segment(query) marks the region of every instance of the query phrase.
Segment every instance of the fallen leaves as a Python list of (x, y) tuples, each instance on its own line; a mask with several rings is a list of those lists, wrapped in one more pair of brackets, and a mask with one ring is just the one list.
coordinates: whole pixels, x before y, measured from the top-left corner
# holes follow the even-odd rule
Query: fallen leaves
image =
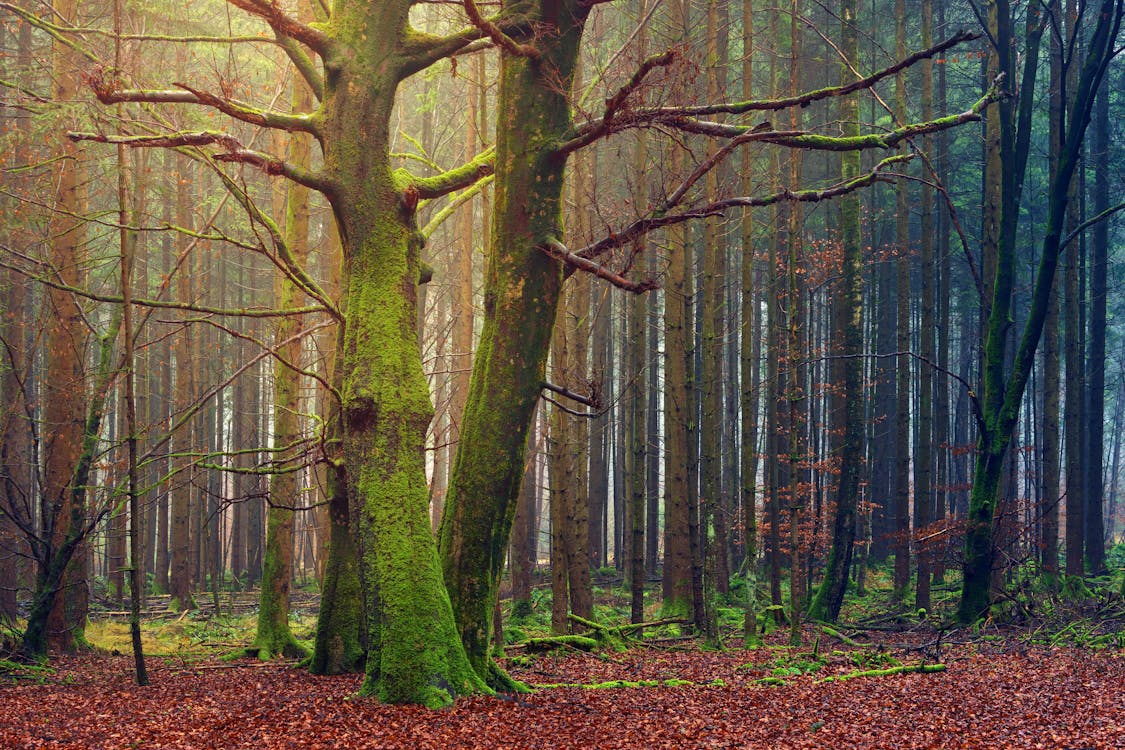
[(832, 652), (820, 673), (789, 676), (781, 687), (756, 684), (778, 659), (778, 648), (718, 653), (640, 651), (608, 655), (545, 656), (512, 670), (515, 676), (531, 683), (660, 682), (661, 686), (612, 689), (554, 688), (523, 696), (471, 697), (444, 711), (386, 705), (355, 697), (360, 677), (318, 677), (285, 665), (244, 661), (229, 669), (152, 664), (152, 687), (138, 688), (131, 683), (130, 661), (124, 657), (59, 657), (43, 685), (5, 679), (0, 684), (0, 747), (13, 749), (238, 748), (449, 748), (805, 748), (1125, 748), (1125, 655), (1065, 649), (983, 653), (967, 646), (944, 654), (949, 670), (931, 674), (908, 673), (825, 682), (823, 677), (855, 671), (847, 652)]

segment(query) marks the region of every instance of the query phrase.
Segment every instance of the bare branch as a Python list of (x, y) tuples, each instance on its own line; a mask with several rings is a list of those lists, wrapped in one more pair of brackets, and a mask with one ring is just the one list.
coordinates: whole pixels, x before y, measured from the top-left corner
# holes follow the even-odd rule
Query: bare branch
[(999, 75), (983, 97), (973, 104), (968, 110), (927, 122), (906, 124), (885, 133), (874, 133), (850, 137), (828, 136), (802, 131), (777, 131), (742, 125), (734, 125), (685, 117), (662, 121), (665, 125), (682, 131), (716, 137), (726, 137), (737, 138), (745, 135), (747, 141), (756, 141), (791, 148), (837, 152), (860, 150), (893, 148), (903, 141), (919, 135), (941, 131), (981, 119), (981, 114), (988, 105), (1000, 98), (1003, 75)]
[(1065, 236), (1060, 244), (1060, 249), (1064, 248), (1086, 230), (1093, 225), (1109, 219), (1113, 215), (1125, 209), (1125, 201), (1110, 207), (1105, 210), (1081, 223)]
[[(323, 306), (326, 311), (338, 322), (342, 323), (344, 319), (343, 314), (328, 292), (322, 288), (294, 258), (281, 230), (273, 219), (260, 209), (242, 186), (223, 170), (216, 167), (215, 163), (204, 159), (223, 183), (227, 190), (252, 218), (265, 227), (276, 253), (276, 258), (271, 258), (275, 264), (289, 279), (292, 283)], [(222, 161), (218, 155), (212, 158)]]
[(212, 158), (218, 161), (248, 164), (254, 166), (271, 175), (281, 175), (310, 188), (325, 193), (331, 190), (332, 184), (321, 174), (304, 170), (272, 155), (244, 147), (232, 136), (218, 131), (198, 131), (171, 134), (132, 136), (76, 132), (68, 132), (67, 136), (73, 141), (90, 141), (109, 144), (120, 144), (137, 148), (155, 147), (166, 148), (201, 147), (211, 145), (221, 146), (226, 151), (213, 154)]
[[(844, 85), (828, 87), (783, 98), (688, 106), (679, 106), (638, 109), (618, 118), (617, 128), (608, 123), (604, 115), (579, 126), (559, 150), (571, 151), (591, 141), (622, 129), (640, 127), (656, 123), (697, 122), (694, 118), (720, 114), (743, 114), (754, 111), (779, 111), (799, 106), (804, 107), (824, 99), (843, 96), (872, 87), (877, 83), (923, 60), (934, 56), (960, 43), (978, 38), (978, 34), (961, 31), (943, 42), (913, 54), (875, 73)], [(742, 126), (727, 126), (737, 131), (729, 131), (724, 134), (731, 137), (746, 130), (736, 130)], [(710, 131), (709, 135), (720, 135)], [(698, 129), (689, 132), (703, 132)]]
[(722, 214), (727, 209), (738, 207), (762, 207), (781, 202), (818, 202), (841, 196), (880, 181), (891, 180), (884, 172), (887, 167), (910, 160), (913, 155), (901, 154), (882, 160), (867, 173), (851, 180), (818, 190), (797, 190), (785, 189), (763, 197), (734, 197), (720, 200), (675, 214), (659, 214), (636, 220), (620, 232), (612, 233), (608, 236), (571, 255), (584, 260), (592, 260), (614, 249), (630, 244), (641, 237), (655, 230), (689, 221)]
[(463, 5), (471, 23), (491, 39), (500, 48), (511, 55), (533, 59), (539, 59), (540, 51), (532, 45), (521, 44), (509, 36), (496, 24), (483, 17), (473, 0), (463, 0)]
[(612, 96), (606, 99), (603, 115), (597, 120), (598, 127), (587, 130), (581, 136), (568, 140), (564, 146), (556, 151), (557, 155), (561, 156), (583, 147), (603, 137), (610, 132), (613, 127), (615, 117), (624, 106), (628, 97), (641, 86), (646, 76), (657, 67), (666, 67), (672, 64), (678, 55), (676, 49), (670, 49), (660, 54), (645, 59), (628, 81)]
[(584, 271), (604, 280), (621, 289), (635, 293), (643, 293), (658, 288), (659, 284), (653, 279), (647, 279), (640, 281), (633, 281), (600, 265), (586, 257), (572, 252), (556, 239), (550, 238), (538, 247), (541, 251), (569, 266), (568, 275), (577, 269)]
[(605, 406), (599, 389), (595, 388), (591, 395), (586, 395), (574, 392), (562, 386), (557, 385), (547, 381), (542, 381), (541, 387), (564, 397), (587, 406), (596, 410), (602, 410)]
[(143, 103), (178, 103), (208, 106), (241, 121), (267, 128), (316, 134), (316, 127), (312, 118), (306, 115), (296, 115), (259, 109), (235, 99), (206, 92), (181, 83), (175, 83), (176, 89), (161, 90), (125, 89), (121, 80), (108, 74), (107, 69), (98, 67), (85, 76), (85, 80), (102, 103), (109, 104), (128, 102)]
[(317, 29), (299, 22), (284, 12), (276, 0), (227, 0), (228, 3), (262, 19), (279, 35), (293, 39), (304, 44), (323, 57), (331, 48), (331, 39)]
[(0, 9), (7, 10), (29, 24), (47, 33), (54, 40), (70, 48), (83, 57), (96, 64), (100, 62), (99, 58), (92, 52), (81, 46), (72, 38), (77, 32), (74, 28), (53, 23), (23, 8), (8, 2), (0, 2)]
[[(177, 310), (226, 317), (268, 318), (325, 313), (327, 308), (320, 304), (288, 309), (256, 308), (243, 308), (239, 309), (215, 307), (186, 302), (140, 298), (133, 297), (131, 301), (134, 306), (148, 308)], [(105, 294), (64, 284), (44, 275), (34, 274), (16, 265), (0, 260), (0, 267), (14, 271), (35, 282), (94, 301), (120, 305), (124, 301), (120, 295)], [(0, 245), (7, 252), (10, 248)]]
[(543, 394), (542, 399), (551, 404), (556, 408), (563, 412), (572, 416), (584, 418), (596, 418), (602, 415), (602, 412), (582, 412), (571, 408), (564, 405), (558, 401)]

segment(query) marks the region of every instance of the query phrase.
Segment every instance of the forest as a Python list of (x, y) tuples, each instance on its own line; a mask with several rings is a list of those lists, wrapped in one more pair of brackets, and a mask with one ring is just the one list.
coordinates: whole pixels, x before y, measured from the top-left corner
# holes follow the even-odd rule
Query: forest
[[(530, 0), (1, 0), (0, 19), (0, 700), (0, 744), (15, 747), (555, 747), (816, 746), (1112, 747), (1125, 740), (1125, 336), (1116, 315), (1125, 312), (1125, 0)], [(189, 732), (159, 717), (175, 705)]]

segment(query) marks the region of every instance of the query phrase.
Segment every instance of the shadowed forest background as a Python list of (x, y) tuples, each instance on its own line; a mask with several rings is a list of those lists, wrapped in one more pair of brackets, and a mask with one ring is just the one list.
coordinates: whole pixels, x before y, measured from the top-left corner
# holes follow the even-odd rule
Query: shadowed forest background
[[(894, 622), (944, 631), (956, 625), (1045, 623), (1058, 633), (1086, 618), (1120, 623), (1125, 549), (1125, 340), (1121, 331), (1125, 173), (1121, 1), (795, 0), (774, 8), (756, 0), (274, 1), (0, 1), (0, 612), (7, 654), (27, 660), (86, 648), (89, 618), (130, 617), (139, 682), (142, 619), (257, 605), (245, 653), (305, 661), (314, 674), (363, 674), (359, 691), (387, 702), (444, 706), (465, 695), (526, 690), (501, 649), (596, 648), (691, 635), (717, 647), (736, 631), (748, 647), (779, 628), (799, 647), (803, 623)], [(295, 634), (289, 611), (312, 592), (317, 622)], [(1086, 639), (1121, 649), (1120, 627), (1090, 628)]]

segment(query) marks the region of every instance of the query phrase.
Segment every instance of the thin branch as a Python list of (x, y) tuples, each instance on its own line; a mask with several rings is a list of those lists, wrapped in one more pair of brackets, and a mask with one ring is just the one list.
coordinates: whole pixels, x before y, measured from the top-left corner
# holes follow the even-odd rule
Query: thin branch
[[(944, 198), (947, 206), (950, 221), (961, 242), (963, 253), (971, 278), (980, 297), (984, 298), (984, 289), (982, 277), (968, 245), (968, 239), (960, 222), (958, 213), (955, 209), (952, 199), (944, 185), (935, 179), (931, 180), (904, 173), (895, 173), (894, 177), (901, 180), (906, 180), (928, 185)], [(920, 149), (915, 149), (916, 154), (922, 155), (929, 167), (929, 161)]]
[(137, 148), (166, 148), (201, 147), (211, 145), (221, 146), (225, 151), (213, 154), (212, 158), (218, 161), (248, 164), (254, 166), (271, 175), (280, 175), (325, 194), (332, 189), (332, 184), (324, 175), (299, 168), (273, 155), (243, 147), (239, 141), (228, 134), (217, 131), (197, 131), (167, 134), (132, 136), (95, 133), (68, 132), (67, 136), (73, 141), (90, 141), (109, 144), (120, 144)]
[(568, 407), (556, 400), (542, 394), (543, 400), (549, 403), (564, 413), (581, 418), (596, 418), (602, 416), (603, 412), (582, 412)]
[[(967, 236), (961, 224), (956, 206), (946, 187), (941, 181), (940, 176), (928, 153), (915, 145), (912, 141), (908, 141), (910, 148), (921, 158), (926, 169), (932, 177), (932, 182), (910, 176), (903, 176), (909, 179), (915, 179), (934, 188), (942, 198), (945, 203), (952, 226), (959, 238), (968, 267), (978, 293), (982, 298), (984, 294), (982, 281), (970, 250)], [(815, 31), (825, 44), (833, 50), (844, 66), (859, 79), (862, 75), (849, 58), (831, 38), (812, 22), (805, 19), (806, 24)], [(902, 124), (896, 113), (876, 90), (871, 89), (870, 94), (891, 118), (896, 125)]]
[(936, 132), (979, 120), (984, 109), (1001, 96), (999, 86), (1003, 79), (1001, 74), (984, 96), (963, 112), (922, 123), (911, 123), (881, 134), (876, 133), (847, 137), (819, 135), (805, 131), (765, 131), (754, 133), (754, 126), (734, 125), (691, 118), (674, 118), (663, 121), (666, 125), (687, 132), (717, 137), (757, 136), (751, 140), (789, 148), (839, 152), (846, 151), (893, 148), (903, 141), (919, 135)]
[(722, 214), (727, 209), (738, 207), (762, 207), (781, 202), (818, 202), (838, 197), (878, 182), (891, 180), (884, 172), (887, 167), (913, 159), (911, 154), (900, 154), (882, 160), (867, 173), (850, 180), (817, 190), (798, 190), (784, 189), (769, 195), (760, 197), (734, 197), (716, 201), (676, 214), (658, 214), (636, 220), (620, 232), (615, 232), (577, 252), (571, 254), (585, 260), (592, 260), (612, 250), (632, 243), (641, 237), (655, 230), (689, 221)]
[(283, 113), (258, 109), (244, 102), (196, 89), (183, 83), (175, 83), (176, 89), (152, 90), (123, 88), (121, 80), (112, 75), (104, 68), (97, 68), (85, 77), (87, 83), (101, 102), (105, 104), (124, 103), (169, 103), (194, 104), (210, 107), (240, 121), (267, 128), (316, 134), (316, 126), (313, 119), (307, 115)]
[(659, 284), (652, 278), (639, 281), (633, 281), (598, 264), (592, 260), (572, 252), (556, 239), (550, 238), (538, 247), (542, 252), (570, 266), (568, 274), (575, 269), (584, 271), (604, 280), (621, 289), (635, 293), (643, 293), (658, 288)]
[[(226, 317), (268, 318), (324, 313), (329, 311), (322, 305), (312, 305), (289, 309), (247, 308), (236, 309), (215, 307), (184, 302), (134, 297), (131, 301), (134, 306), (156, 309), (170, 309)], [(57, 290), (67, 292), (89, 300), (120, 305), (123, 301), (120, 295), (105, 294), (60, 283), (45, 276), (31, 273), (16, 265), (0, 260), (0, 267), (14, 271), (31, 280)], [(0, 244), (0, 249), (9, 250), (7, 246)]]
[[(243, 333), (216, 321), (205, 318), (186, 319), (184, 323), (199, 323), (209, 325), (234, 338), (250, 342), (271, 354), (273, 359), (289, 370), (300, 376), (307, 377), (317, 382), (329, 393), (339, 400), (339, 394), (336, 388), (322, 375), (315, 370), (301, 367), (299, 363), (292, 362), (279, 353), (279, 348), (272, 349), (264, 342), (249, 334)], [(322, 322), (296, 332), (287, 341), (292, 342), (336, 324), (335, 322)]]
[(902, 356), (906, 356), (926, 365), (935, 371), (959, 383), (964, 389), (972, 406), (973, 415), (979, 429), (983, 435), (985, 427), (983, 412), (976, 392), (971, 383), (961, 376), (926, 357), (911, 351), (901, 351), (892, 353), (874, 354), (863, 353), (855, 354), (828, 355), (811, 360), (805, 360), (805, 364), (817, 361), (856, 359), (875, 359), (896, 358)]
[(1125, 201), (1105, 210), (1081, 223), (1064, 238), (1060, 244), (1060, 250), (1064, 249), (1071, 242), (1084, 232), (1088, 228), (1109, 218), (1114, 214), (1125, 209)]
[(313, 60), (309, 57), (296, 41), (289, 37), (277, 33), (276, 41), (289, 58), (300, 75), (309, 87), (314, 97), (319, 101), (323, 100), (324, 90), (324, 79)]
[(31, 25), (47, 33), (54, 40), (68, 47), (93, 63), (99, 64), (100, 60), (95, 54), (81, 46), (71, 37), (79, 32), (74, 28), (53, 23), (23, 8), (8, 2), (0, 2), (0, 9), (7, 10)]
[(597, 121), (598, 127), (587, 130), (581, 136), (568, 140), (563, 147), (556, 150), (556, 156), (562, 156), (581, 148), (603, 137), (611, 131), (616, 117), (628, 99), (642, 84), (646, 76), (654, 69), (671, 65), (678, 55), (676, 49), (670, 49), (660, 54), (645, 59), (628, 81), (613, 95), (606, 99), (603, 115)]
[(562, 386), (557, 385), (547, 381), (542, 381), (541, 387), (578, 403), (580, 403), (596, 410), (600, 410), (604, 408), (604, 404), (598, 395), (589, 396), (572, 391)]
[[(870, 75), (844, 85), (828, 87), (793, 96), (771, 99), (689, 106), (678, 106), (643, 109), (629, 113), (628, 124), (632, 128), (647, 123), (665, 122), (681, 118), (692, 118), (720, 114), (743, 114), (753, 111), (779, 111), (799, 106), (803, 107), (824, 99), (844, 96), (862, 90), (870, 88), (883, 79), (892, 76), (924, 59), (932, 57), (960, 43), (976, 39), (980, 35), (965, 31), (961, 31), (941, 43), (915, 53), (893, 64)], [(568, 143), (585, 137), (591, 131), (607, 132), (613, 129), (606, 127), (602, 117), (580, 125), (568, 139)]]
[[(223, 183), (227, 190), (252, 218), (265, 227), (276, 253), (276, 259), (271, 258), (290, 281), (316, 301), (339, 323), (343, 322), (343, 313), (335, 303), (327, 291), (322, 288), (294, 258), (281, 230), (269, 215), (261, 210), (242, 186), (238, 185), (232, 177), (208, 160), (208, 164)], [(225, 161), (221, 154), (214, 157), (217, 161)]]

